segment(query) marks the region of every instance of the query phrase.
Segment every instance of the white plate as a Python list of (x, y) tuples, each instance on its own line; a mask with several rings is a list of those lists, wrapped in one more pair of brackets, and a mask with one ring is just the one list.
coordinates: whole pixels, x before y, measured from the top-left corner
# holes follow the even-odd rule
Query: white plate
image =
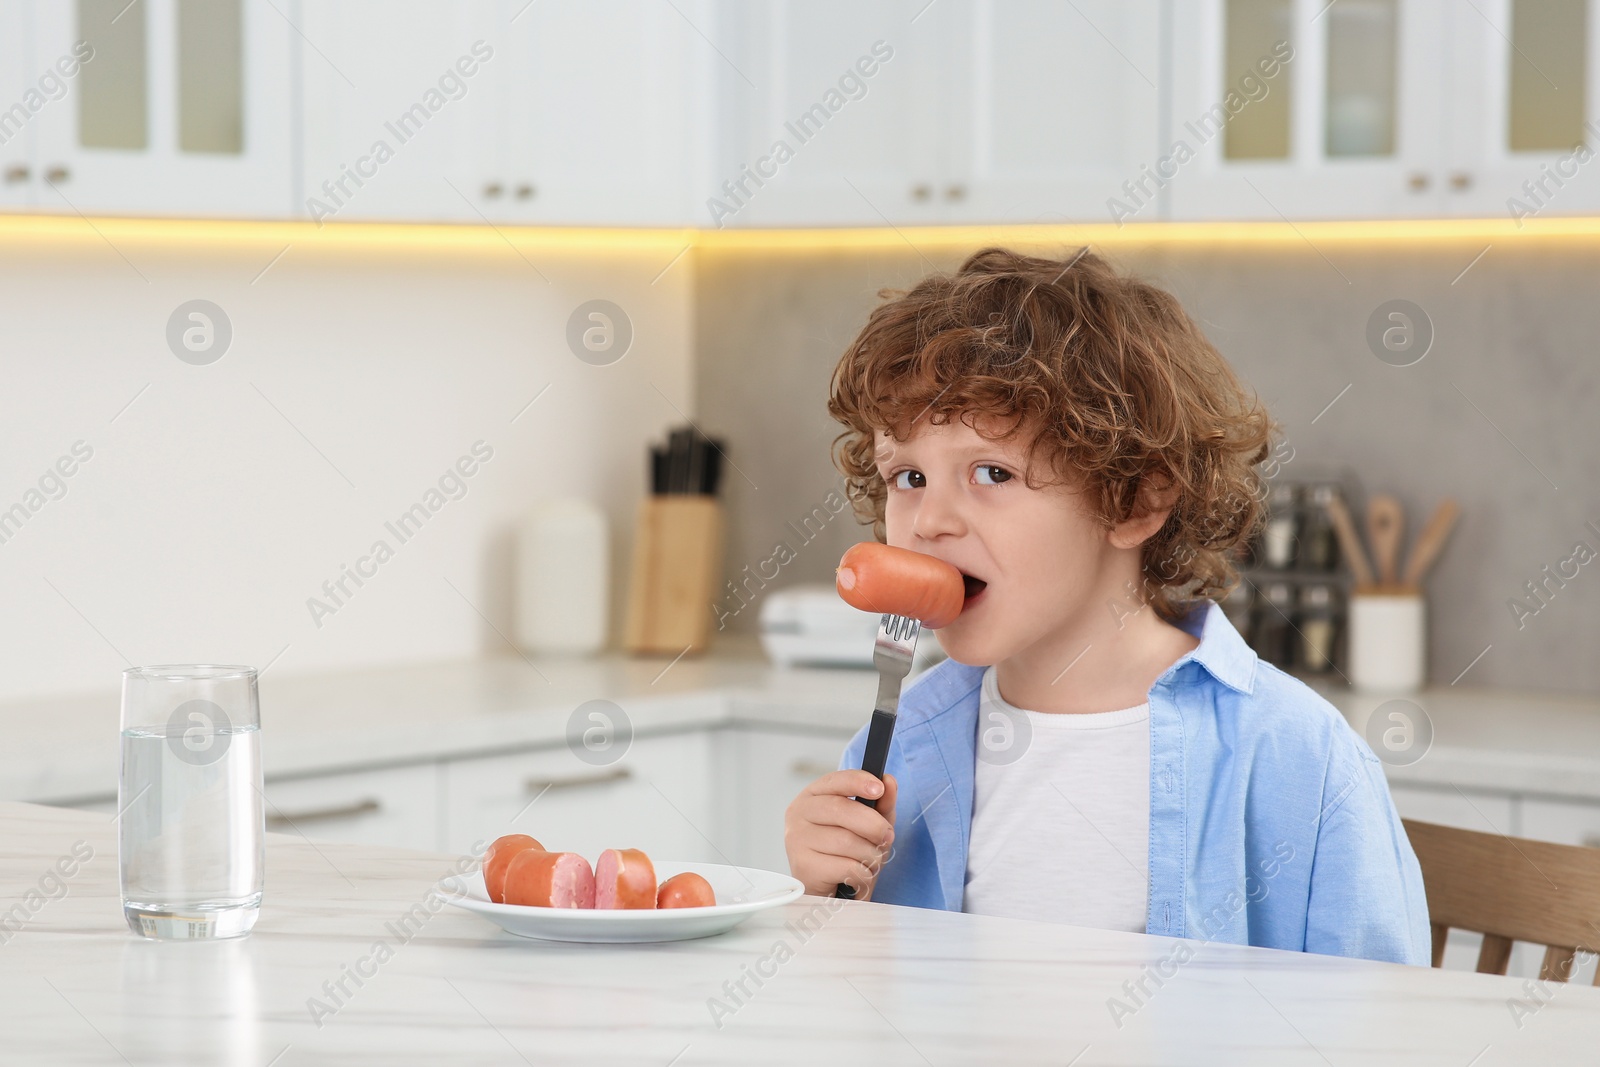
[(696, 862), (652, 861), (659, 883), (686, 870), (698, 873), (710, 883), (718, 903), (708, 907), (658, 909), (602, 909), (556, 908), (492, 903), (489, 899), (479, 871), (461, 877), (466, 893), (447, 902), (493, 921), (511, 934), (529, 938), (559, 941), (620, 943), (684, 940), (724, 933), (757, 912), (783, 905), (804, 893), (803, 884), (788, 875), (752, 868)]

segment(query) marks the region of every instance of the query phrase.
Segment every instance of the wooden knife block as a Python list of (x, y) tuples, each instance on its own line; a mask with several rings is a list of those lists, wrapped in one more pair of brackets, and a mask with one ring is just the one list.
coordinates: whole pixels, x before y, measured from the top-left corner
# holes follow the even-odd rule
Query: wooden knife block
[(721, 573), (723, 546), (723, 516), (720, 504), (714, 496), (683, 494), (650, 495), (643, 500), (638, 514), (623, 646), (629, 653), (678, 655), (685, 652), (701, 652), (707, 647)]

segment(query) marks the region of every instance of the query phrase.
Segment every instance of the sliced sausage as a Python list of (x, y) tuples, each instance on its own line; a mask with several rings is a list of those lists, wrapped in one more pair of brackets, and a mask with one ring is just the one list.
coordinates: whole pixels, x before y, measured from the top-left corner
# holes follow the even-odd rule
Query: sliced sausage
[(894, 614), (917, 619), (930, 629), (943, 627), (956, 619), (964, 605), (965, 591), (962, 573), (953, 565), (929, 555), (873, 542), (863, 542), (853, 546), (844, 554), (836, 571), (836, 584), (842, 598), (856, 608), (870, 612)]
[(512, 858), (519, 852), (531, 849), (543, 851), (543, 846), (536, 839), (524, 834), (513, 834), (499, 837), (488, 847), (482, 866), (484, 882), (490, 900), (497, 903), (504, 903), (504, 887), (506, 872)]
[(608, 849), (601, 853), (595, 867), (595, 889), (594, 906), (598, 909), (655, 909), (657, 897), (657, 884), (653, 865), (645, 853), (636, 849)]
[(513, 856), (505, 877), (505, 903), (558, 908), (591, 908), (595, 907), (596, 879), (588, 861), (578, 853), (556, 853), (526, 848)]
[(671, 877), (661, 884), (657, 896), (657, 908), (703, 907), (715, 905), (715, 896), (712, 887), (704, 877), (694, 872), (684, 872)]

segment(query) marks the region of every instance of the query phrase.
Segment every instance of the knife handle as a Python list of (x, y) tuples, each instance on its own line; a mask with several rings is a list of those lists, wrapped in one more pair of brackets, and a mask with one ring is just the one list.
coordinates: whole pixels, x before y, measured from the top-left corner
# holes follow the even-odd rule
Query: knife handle
[[(875, 708), (871, 721), (863, 756), (862, 768), (882, 780), (891, 741), (897, 718), (896, 714)], [(836, 898), (849, 900), (856, 898), (856, 889), (845, 883), (839, 883), (836, 889)], [(856, 801), (876, 810), (877, 799), (857, 796)]]

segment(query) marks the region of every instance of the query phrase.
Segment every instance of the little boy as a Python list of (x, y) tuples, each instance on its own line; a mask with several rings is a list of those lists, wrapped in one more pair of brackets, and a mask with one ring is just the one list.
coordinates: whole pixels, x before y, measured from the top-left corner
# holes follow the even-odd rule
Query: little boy
[(1265, 481), (1259, 468), (1278, 429), (1171, 294), (1119, 272), (1087, 250), (1059, 262), (992, 248), (973, 254), (953, 276), (933, 275), (878, 306), (835, 370), (828, 410), (845, 426), (836, 455), (859, 511), (881, 541), (947, 560), (966, 576), (962, 615), (938, 632), (948, 657), (905, 688), (883, 783), (860, 769), (866, 729), (854, 736), (837, 771), (817, 779), (789, 806), (784, 834), (792, 873), (815, 895), (850, 883), (859, 899), (1425, 965), (1431, 957), (1423, 879), (1374, 754), (1331, 705), (1298, 680), (1257, 658), (1214, 602), (1238, 581), (1229, 557), (1262, 525)]

